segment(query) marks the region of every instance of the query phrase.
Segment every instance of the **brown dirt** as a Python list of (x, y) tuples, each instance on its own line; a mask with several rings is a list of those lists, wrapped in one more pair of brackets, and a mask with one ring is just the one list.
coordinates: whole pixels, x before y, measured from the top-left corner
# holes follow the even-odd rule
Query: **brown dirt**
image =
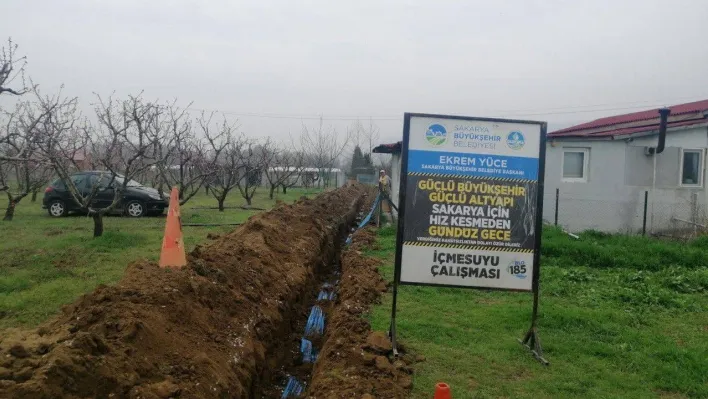
[[(273, 210), (253, 217), (239, 228), (192, 252), (187, 267), (180, 270), (165, 270), (150, 262), (138, 262), (129, 266), (122, 280), (114, 286), (101, 286), (63, 309), (62, 314), (33, 331), (5, 334), (0, 340), (0, 397), (25, 398), (236, 398), (259, 397), (291, 343), (286, 339), (298, 323), (296, 319), (317, 288), (315, 276), (331, 265), (340, 241), (354, 217), (356, 206), (364, 191), (359, 185), (325, 193), (313, 200), (302, 200), (294, 205), (280, 205)], [(358, 306), (359, 300), (351, 297), (360, 294), (373, 301), (378, 292), (367, 284), (360, 287), (349, 284), (342, 298)], [(342, 319), (334, 319), (334, 329), (342, 328)], [(365, 325), (357, 328), (364, 334)]]
[[(311, 378), (313, 367), (312, 363), (303, 363), (302, 355), (300, 351), (300, 345), (308, 316), (314, 304), (322, 308), (326, 315), (326, 325), (333, 310), (338, 304), (328, 300), (316, 301), (317, 290), (308, 305), (300, 310), (296, 325), (287, 341), (290, 345), (283, 348), (286, 354), (284, 362), (280, 364), (281, 368), (275, 372), (272, 385), (264, 390), (263, 398), (275, 398), (281, 396), (282, 388), (290, 375), (307, 386)], [(320, 288), (324, 282), (333, 285), (336, 293), (340, 274), (336, 272), (341, 270), (341, 252), (332, 263), (332, 269), (323, 274), (317, 284)], [(356, 224), (369, 212), (377, 193), (375, 187), (367, 187), (366, 193), (359, 210), (359, 219)], [(319, 352), (326, 337), (306, 336), (312, 343), (315, 350)], [(365, 235), (358, 235), (357, 241), (362, 239)], [(373, 240), (376, 236), (370, 235)], [(353, 224), (350, 229), (354, 230)]]
[(324, 345), (314, 369), (308, 392), (309, 398), (403, 398), (407, 396), (411, 386), (411, 364), (415, 362), (413, 356), (405, 355), (396, 359), (392, 358), (390, 341), (384, 332), (372, 332), (369, 324), (364, 317), (370, 306), (380, 300), (381, 293), (386, 291), (386, 285), (378, 272), (379, 260), (362, 255), (361, 251), (375, 243), (375, 235), (372, 229), (364, 229), (354, 234), (352, 245), (343, 252), (341, 259), (342, 273), (338, 295), (338, 304), (329, 313)]

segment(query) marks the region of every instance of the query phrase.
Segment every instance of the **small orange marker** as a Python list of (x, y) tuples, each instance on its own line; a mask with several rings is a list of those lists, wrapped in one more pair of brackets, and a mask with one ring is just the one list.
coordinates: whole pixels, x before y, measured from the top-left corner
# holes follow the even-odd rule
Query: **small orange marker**
[(169, 209), (167, 214), (164, 237), (160, 256), (159, 267), (165, 267), (180, 268), (186, 266), (186, 258), (181, 227), (180, 211), (179, 206), (179, 197), (177, 188), (173, 186), (170, 197)]
[(437, 383), (436, 386), (435, 394), (434, 395), (434, 399), (452, 399), (450, 388), (446, 383)]

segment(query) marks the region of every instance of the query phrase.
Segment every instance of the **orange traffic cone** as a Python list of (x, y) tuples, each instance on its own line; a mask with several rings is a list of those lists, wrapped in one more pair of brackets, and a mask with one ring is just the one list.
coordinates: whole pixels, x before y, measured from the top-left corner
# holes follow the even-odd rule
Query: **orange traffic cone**
[(434, 399), (452, 399), (449, 385), (445, 383), (437, 383), (435, 392)]
[(159, 264), (160, 267), (169, 267), (180, 268), (186, 266), (186, 258), (181, 225), (178, 191), (176, 187), (172, 187), (170, 198), (169, 208), (166, 220), (165, 232), (162, 247)]

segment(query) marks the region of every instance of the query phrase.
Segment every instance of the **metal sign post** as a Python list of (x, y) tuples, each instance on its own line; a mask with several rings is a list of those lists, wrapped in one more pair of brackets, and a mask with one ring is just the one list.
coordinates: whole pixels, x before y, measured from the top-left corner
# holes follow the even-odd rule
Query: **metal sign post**
[[(544, 124), (541, 129), (541, 146), (539, 150), (539, 174), (538, 187), (536, 225), (536, 238), (535, 249), (536, 253), (534, 258), (533, 269), (534, 270), (532, 282), (533, 296), (533, 303), (531, 327), (522, 340), (518, 340), (521, 344), (527, 347), (538, 361), (547, 366), (550, 363), (544, 358), (537, 328), (537, 319), (539, 300), (540, 257), (543, 217), (542, 218), (544, 185), (546, 145), (545, 147), (546, 126)], [(558, 209), (556, 204), (556, 221)], [(555, 195), (558, 199), (558, 188)]]
[(396, 311), (399, 285), (422, 285), (523, 291), (535, 293), (531, 328), (522, 342), (532, 347), (539, 360), (543, 360), (536, 328), (538, 303), (539, 259), (541, 242), (546, 122), (405, 113), (404, 120), (394, 281), (390, 336), (396, 354)]

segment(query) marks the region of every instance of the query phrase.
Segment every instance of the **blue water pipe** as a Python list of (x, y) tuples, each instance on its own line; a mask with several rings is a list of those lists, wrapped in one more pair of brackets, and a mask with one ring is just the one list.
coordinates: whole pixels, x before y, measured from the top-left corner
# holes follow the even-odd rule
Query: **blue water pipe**
[(301, 338), (301, 345), (300, 350), (303, 356), (303, 363), (314, 363), (317, 358), (317, 353), (313, 347), (313, 345), (311, 341), (305, 338)]
[(331, 301), (335, 300), (336, 296), (336, 295), (333, 291), (327, 292), (329, 291), (321, 290), (319, 294), (317, 300), (320, 301), (327, 300)]
[(324, 331), (325, 317), (324, 313), (319, 306), (313, 306), (305, 328), (305, 336), (312, 336), (323, 335)]
[[(381, 199), (381, 194), (379, 193), (374, 201), (373, 205), (369, 213), (360, 223), (357, 227), (354, 232), (358, 231), (369, 223), (377, 207), (379, 202)], [(352, 240), (351, 234), (347, 239), (346, 241), (346, 245), (347, 245), (351, 244)]]
[(331, 301), (335, 300), (336, 296), (335, 291), (334, 293), (334, 288), (331, 284), (327, 283), (323, 284), (322, 288), (318, 295), (317, 300), (319, 301), (323, 301), (327, 300)]
[(303, 385), (294, 377), (290, 376), (287, 384), (280, 399), (286, 399), (300, 396), (303, 393), (304, 389)]

